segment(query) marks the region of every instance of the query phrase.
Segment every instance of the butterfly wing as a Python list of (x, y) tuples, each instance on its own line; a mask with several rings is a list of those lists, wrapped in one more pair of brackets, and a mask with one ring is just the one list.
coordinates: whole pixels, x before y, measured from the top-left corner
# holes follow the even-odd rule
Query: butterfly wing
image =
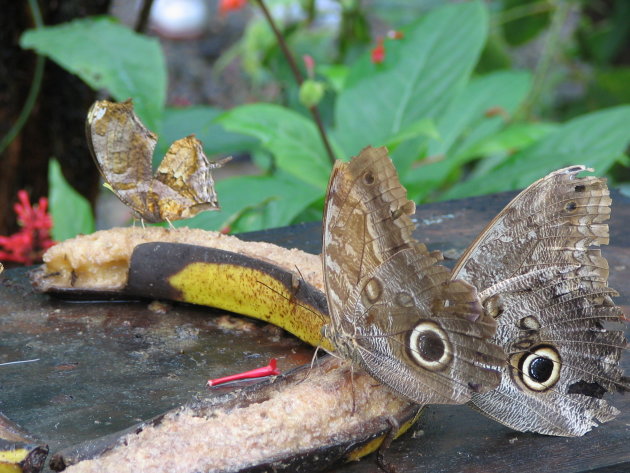
[(367, 148), (349, 163), (337, 163), (332, 173), (325, 207), (323, 249), (324, 276), (331, 317), (331, 326), (328, 334), (340, 353), (358, 363), (374, 377), (410, 399), (420, 403), (463, 403), (475, 392), (483, 392), (497, 385), (499, 379), (496, 368), (504, 353), (497, 346), (487, 342), (496, 329), (493, 321), (482, 316), (475, 289), (463, 281), (449, 281), (450, 271), (437, 263), (441, 258), (439, 252), (431, 253), (411, 236), (414, 226), (409, 217), (415, 211), (415, 205), (406, 199), (406, 192), (399, 182), (395, 169), (384, 148)]
[(221, 165), (216, 163), (210, 163), (203, 150), (201, 142), (192, 135), (176, 141), (171, 145), (156, 172), (155, 177), (151, 184), (152, 193), (160, 196), (158, 205), (162, 219), (174, 220), (192, 217), (202, 211), (219, 209), (211, 169)]
[(485, 312), (497, 321), (498, 329), (494, 340), (505, 349), (509, 360), (504, 367), (500, 386), (492, 392), (473, 396), (472, 404), (491, 417), (517, 430), (568, 436), (583, 435), (599, 422), (611, 420), (618, 411), (601, 398), (605, 393), (614, 389), (623, 375), (618, 363), (626, 343), (621, 324), (624, 315), (611, 299), (618, 294), (607, 286), (608, 263), (595, 246), (608, 243), (608, 221), (611, 201), (605, 180), (593, 176), (577, 177), (585, 167), (573, 166), (555, 172), (536, 182), (516, 197), (486, 228), (460, 259), (453, 272), (453, 278), (463, 278), (478, 287)]
[(119, 199), (133, 210), (137, 216), (148, 221), (158, 221), (149, 208), (149, 185), (152, 175), (151, 159), (158, 138), (145, 127), (134, 113), (131, 101), (116, 103), (105, 101), (96, 101), (90, 109), (86, 123), (86, 131), (88, 146), (102, 176)]

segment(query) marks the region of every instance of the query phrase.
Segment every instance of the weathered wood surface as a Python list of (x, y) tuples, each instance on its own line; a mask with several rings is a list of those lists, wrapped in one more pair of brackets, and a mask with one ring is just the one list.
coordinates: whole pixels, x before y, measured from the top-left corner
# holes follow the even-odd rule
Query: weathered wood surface
[[(244, 327), (227, 328), (228, 322), (241, 319), (220, 320), (218, 312), (207, 309), (176, 305), (165, 315), (148, 310), (147, 303), (72, 304), (32, 293), (24, 271), (14, 270), (0, 277), (0, 362), (40, 357), (40, 362), (0, 367), (0, 410), (49, 443), (52, 452), (80, 441), (114, 432), (199, 396), (206, 396), (205, 379), (263, 364), (271, 357), (278, 357), (281, 369), (287, 369), (310, 360), (311, 349), (256, 322), (242, 321)], [(386, 453), (386, 460), (403, 472), (509, 472), (529, 471), (557, 473), (591, 471), (621, 472), (630, 470), (630, 396), (615, 395), (612, 402), (623, 412), (618, 418), (581, 438), (567, 439), (515, 432), (492, 421), (465, 406), (430, 407), (412, 431), (394, 443)], [(468, 245), (488, 221), (509, 201), (513, 194), (498, 195), (429, 205), (418, 208), (416, 237), (433, 249), (441, 249), (453, 257)], [(630, 300), (630, 200), (615, 192), (611, 225), (611, 245), (603, 250), (610, 263), (610, 285), (623, 294), (617, 301), (627, 313)], [(320, 230), (316, 223), (243, 235), (244, 239), (258, 239), (317, 253), (320, 248)], [(372, 458), (339, 467), (333, 471), (359, 473), (378, 471)], [(623, 361), (626, 371), (630, 371), (630, 359), (627, 355)]]

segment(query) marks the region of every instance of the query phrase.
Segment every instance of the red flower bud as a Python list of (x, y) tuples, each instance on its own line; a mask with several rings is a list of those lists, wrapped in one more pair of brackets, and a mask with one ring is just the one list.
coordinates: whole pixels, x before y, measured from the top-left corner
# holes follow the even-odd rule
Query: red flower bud
[(377, 40), (377, 45), (372, 49), (371, 54), (371, 60), (374, 64), (378, 64), (382, 63), (385, 59), (385, 53), (384, 40), (381, 36)]

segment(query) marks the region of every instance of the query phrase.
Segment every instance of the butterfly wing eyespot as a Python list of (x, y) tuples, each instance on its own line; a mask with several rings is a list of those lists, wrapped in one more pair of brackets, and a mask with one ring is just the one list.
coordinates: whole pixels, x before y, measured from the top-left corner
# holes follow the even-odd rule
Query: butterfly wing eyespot
[(504, 310), (503, 304), (499, 295), (496, 295), (489, 297), (482, 302), (482, 305), (485, 313), (494, 319), (500, 317)]
[(521, 330), (534, 331), (539, 331), (541, 327), (541, 324), (537, 317), (529, 315), (522, 318), (518, 321), (518, 326)]
[(567, 203), (566, 203), (564, 208), (567, 213), (571, 213), (575, 211), (577, 209), (577, 205), (575, 201), (571, 201)]
[(447, 334), (437, 323), (427, 320), (420, 321), (410, 332), (408, 339), (408, 351), (410, 356), (419, 366), (430, 371), (441, 371), (447, 368), (452, 360), (453, 356), (453, 350)]
[(375, 277), (366, 280), (362, 294), (365, 298), (367, 302), (366, 307), (377, 302), (381, 299), (383, 292), (383, 286), (381, 282)]
[(542, 345), (525, 352), (521, 352), (516, 354), (511, 357), (510, 362), (515, 372), (514, 376), (521, 387), (532, 391), (541, 392), (549, 390), (557, 383), (560, 378), (562, 362), (559, 352), (555, 348), (546, 345)]
[(369, 186), (373, 185), (376, 181), (376, 180), (372, 171), (373, 170), (367, 170), (363, 175), (363, 180), (365, 184)]

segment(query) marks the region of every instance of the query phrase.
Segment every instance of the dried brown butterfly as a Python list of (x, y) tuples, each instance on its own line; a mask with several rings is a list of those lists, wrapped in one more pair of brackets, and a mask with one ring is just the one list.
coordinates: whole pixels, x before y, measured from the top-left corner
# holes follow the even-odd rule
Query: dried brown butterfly
[(123, 103), (96, 101), (89, 110), (86, 125), (87, 141), (93, 157), (102, 175), (119, 199), (133, 210), (135, 216), (149, 222), (171, 221), (192, 217), (202, 211), (219, 209), (211, 169), (222, 166), (223, 162), (209, 162), (203, 151), (201, 142), (192, 135), (173, 142), (154, 176), (152, 169), (152, 156), (158, 138), (144, 126), (133, 111), (133, 106), (130, 100)]
[(583, 166), (572, 166), (552, 173), (533, 184), (521, 193), (492, 221), (463, 255), (453, 271), (453, 278), (469, 281), (477, 287), (485, 313), (497, 320), (498, 330), (493, 340), (505, 349), (508, 359), (503, 367), (500, 387), (490, 392), (473, 396), (472, 404), (491, 417), (517, 430), (564, 436), (581, 436), (600, 422), (611, 421), (619, 412), (602, 399), (603, 395), (621, 385), (622, 371), (619, 366), (620, 357), (627, 345), (621, 324), (623, 314), (610, 298), (618, 293), (607, 286), (608, 263), (599, 250), (591, 247), (608, 243), (608, 221), (611, 201), (605, 179), (589, 176), (578, 178), (577, 174), (588, 169)]
[(441, 260), (440, 252), (432, 252), (411, 237), (414, 226), (409, 217), (415, 210), (415, 204), (408, 200), (385, 148), (368, 147), (349, 163), (336, 162), (330, 179), (325, 207), (323, 238), (323, 257), (324, 277), (331, 321), (323, 330), (339, 354), (356, 362), (374, 377), (408, 398), (419, 403), (460, 403), (468, 401), (474, 393), (485, 392), (495, 387), (499, 381), (498, 366), (504, 362), (504, 351), (487, 340), (495, 333), (496, 326), (492, 318), (484, 315), (474, 287), (460, 280), (450, 281), (450, 271), (437, 263)]

